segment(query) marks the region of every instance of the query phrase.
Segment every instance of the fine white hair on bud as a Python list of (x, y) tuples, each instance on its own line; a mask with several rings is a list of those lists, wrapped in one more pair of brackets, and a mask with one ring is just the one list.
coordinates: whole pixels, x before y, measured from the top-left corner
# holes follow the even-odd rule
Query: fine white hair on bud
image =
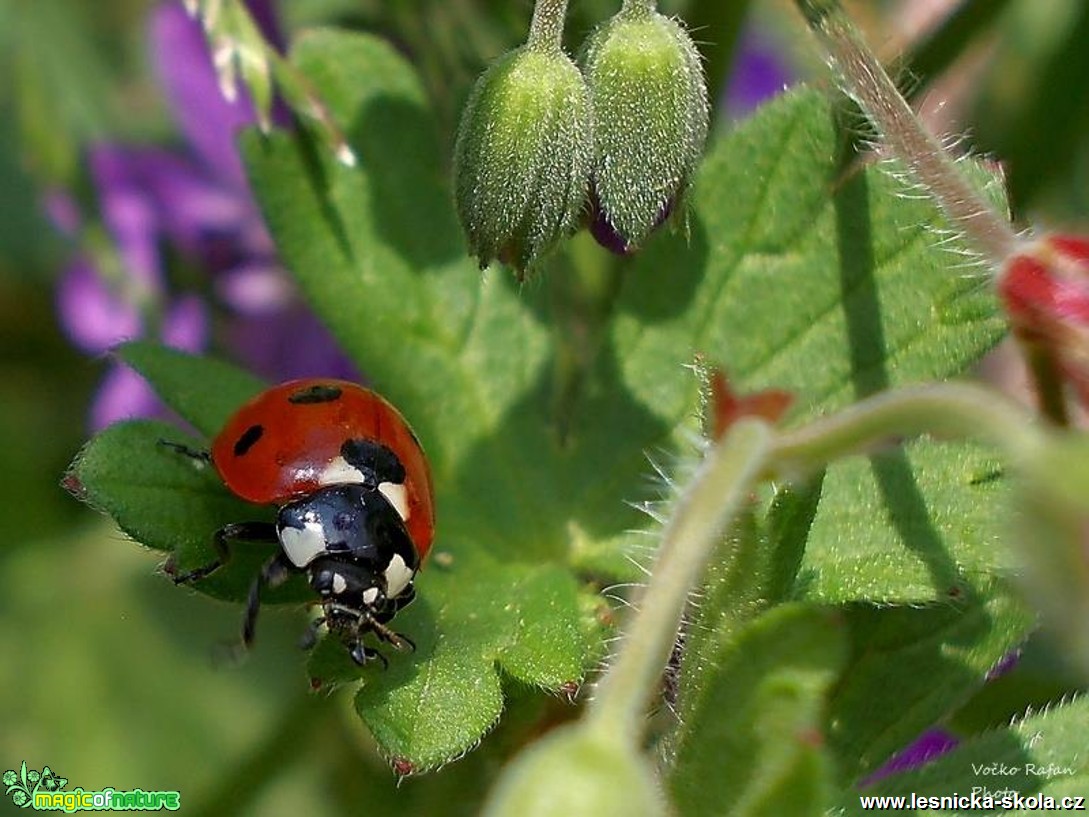
[(638, 247), (675, 209), (702, 154), (708, 128), (709, 106), (700, 55), (681, 22), (654, 11), (652, 4), (630, 3), (591, 34), (580, 57), (595, 113), (593, 187), (593, 201), (606, 225), (618, 236), (625, 252)]
[(457, 209), (470, 246), (484, 268), (495, 258), (515, 268), (521, 277), (553, 244), (576, 229), (587, 197), (592, 156), (592, 110), (586, 84), (573, 62), (558, 48), (540, 49), (525, 45), (501, 57), (477, 81), (462, 116), (455, 149), (454, 175)]

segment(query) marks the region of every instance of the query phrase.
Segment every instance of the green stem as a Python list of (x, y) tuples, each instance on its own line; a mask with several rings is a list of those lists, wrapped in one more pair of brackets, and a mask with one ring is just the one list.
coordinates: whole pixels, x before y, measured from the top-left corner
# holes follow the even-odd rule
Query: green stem
[(563, 50), (563, 24), (567, 16), (567, 0), (538, 0), (534, 6), (534, 19), (529, 22), (529, 36), (525, 41), (530, 50), (549, 53)]
[(267, 57), (280, 90), (294, 111), (308, 117), (316, 123), (322, 137), (340, 163), (348, 167), (354, 167), (358, 160), (347, 138), (326, 103), (307, 77), (301, 73), (290, 60), (282, 56), (271, 46), (265, 43)]
[(620, 13), (630, 16), (634, 14), (647, 15), (654, 13), (657, 9), (657, 4), (656, 0), (624, 0)]
[(568, 0), (536, 0), (527, 41), (528, 49), (545, 53), (562, 51), (562, 40)]
[(1018, 243), (1017, 236), (1006, 218), (984, 201), (966, 180), (939, 141), (924, 128), (840, 5), (839, 0), (795, 0), (810, 27), (821, 41), (848, 94), (858, 102), (896, 156), (906, 163), (918, 181), (939, 204), (964, 235), (974, 250), (996, 267), (1002, 265), (1013, 252)]
[(934, 384), (886, 392), (858, 403), (838, 413), (818, 420), (796, 431), (780, 434), (774, 445), (773, 460), (776, 471), (789, 478), (799, 474), (810, 473), (843, 456), (862, 452), (876, 444), (900, 437), (922, 434), (975, 439), (995, 446), (1006, 453), (1015, 465), (1027, 461), (1042, 443), (1042, 433), (1035, 423), (1034, 416), (991, 390), (968, 384)]
[(711, 449), (692, 482), (678, 501), (673, 515), (666, 527), (649, 584), (635, 605), (639, 612), (630, 621), (617, 655), (600, 681), (588, 713), (591, 725), (606, 732), (621, 735), (638, 746), (646, 707), (657, 686), (672, 649), (689, 594), (714, 547), (748, 495), (751, 486), (766, 465), (773, 432), (765, 421), (749, 418), (737, 422), (722, 441)]
[(1053, 348), (1036, 343), (1029, 339), (1018, 338), (1035, 388), (1038, 405), (1042, 414), (1060, 427), (1069, 426), (1070, 422), (1065, 390), (1065, 381)]

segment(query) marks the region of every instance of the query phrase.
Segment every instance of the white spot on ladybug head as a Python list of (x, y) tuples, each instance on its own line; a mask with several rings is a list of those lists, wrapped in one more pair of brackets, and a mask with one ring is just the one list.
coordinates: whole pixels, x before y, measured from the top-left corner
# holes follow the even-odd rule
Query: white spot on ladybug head
[(332, 580), (332, 589), (334, 594), (341, 594), (347, 589), (348, 583), (344, 576), (338, 573), (334, 573)]
[(375, 586), (364, 591), (361, 595), (363, 603), (367, 605), (372, 605), (376, 602), (379, 595), (379, 590)]
[(322, 486), (346, 484), (361, 484), (365, 482), (364, 474), (345, 460), (342, 456), (337, 456), (328, 463), (318, 476), (317, 482)]
[(399, 554), (394, 554), (384, 573), (387, 584), (387, 597), (394, 598), (400, 595), (411, 582), (415, 573), (405, 562)]
[(315, 523), (307, 522), (303, 528), (284, 527), (279, 530), (279, 537), (282, 548), (291, 563), (298, 568), (304, 568), (327, 550), (322, 525)]
[(409, 509), (406, 488), (403, 483), (382, 482), (378, 486), (378, 490), (394, 508), (403, 521), (407, 522), (409, 515)]

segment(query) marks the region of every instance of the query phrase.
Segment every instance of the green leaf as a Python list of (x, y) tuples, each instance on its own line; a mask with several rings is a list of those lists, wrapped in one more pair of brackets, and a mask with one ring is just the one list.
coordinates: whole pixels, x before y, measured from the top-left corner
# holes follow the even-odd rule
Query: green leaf
[(883, 388), (960, 373), (997, 342), (1005, 329), (982, 272), (976, 279), (955, 268), (957, 243), (948, 241), (948, 224), (933, 204), (916, 196), (908, 197), (887, 166), (842, 171), (838, 158), (839, 135), (834, 109), (821, 92), (801, 88), (775, 99), (711, 149), (696, 179), (688, 236), (664, 236), (650, 243), (626, 274), (612, 337), (620, 350), (621, 380), (639, 400), (675, 424), (691, 410), (686, 373), (678, 365), (699, 352), (725, 367), (738, 392), (784, 387), (798, 395), (792, 419), (825, 413)]
[[(89, 504), (109, 514), (124, 532), (141, 544), (171, 554), (182, 571), (212, 562), (216, 555), (212, 545), (214, 531), (231, 522), (271, 519), (271, 510), (244, 503), (226, 491), (210, 464), (196, 460), (161, 444), (162, 440), (200, 448), (200, 443), (174, 426), (156, 421), (132, 421), (113, 425), (96, 436), (78, 456), (69, 475), (73, 489)], [(201, 591), (218, 598), (243, 601), (260, 565), (275, 551), (256, 545), (252, 548), (236, 547), (234, 558), (222, 569), (197, 584)], [(267, 594), (268, 602), (306, 599), (304, 583), (292, 582)]]
[[(1085, 737), (1089, 722), (1089, 698), (1084, 697), (1036, 714), (1031, 714), (1009, 728), (996, 730), (965, 741), (956, 749), (921, 767), (883, 780), (864, 791), (867, 796), (903, 796), (948, 797), (954, 793), (966, 795), (973, 793), (1009, 799), (996, 805), (996, 813), (1024, 813), (1027, 804), (1019, 803), (1013, 798), (1036, 796), (1056, 798), (1076, 797), (1084, 799), (1089, 789), (1089, 758), (1085, 751)], [(965, 814), (971, 803), (941, 805), (939, 800), (926, 814)], [(848, 814), (863, 813), (857, 790), (844, 795), (841, 805)], [(1050, 810), (1063, 810), (1060, 802)], [(906, 808), (899, 813), (915, 813)], [(1035, 808), (1048, 808), (1036, 803)], [(982, 805), (970, 810), (982, 810)]]
[(983, 685), (988, 671), (1027, 637), (1035, 623), (1034, 616), (998, 581), (958, 590), (958, 597), (929, 605), (881, 606), (870, 603), (856, 603), (844, 606), (852, 654), (832, 697), (829, 712), (829, 746), (836, 754), (844, 780), (855, 781), (878, 767), (927, 728), (947, 717)]
[(766, 558), (769, 573), (762, 581), (761, 596), (771, 602), (786, 600), (792, 596), (806, 549), (812, 525), (820, 503), (824, 475), (820, 474), (797, 484), (784, 486), (776, 493), (767, 515), (765, 535), (768, 541), (769, 554)]
[(919, 441), (864, 458), (859, 456), (833, 465), (827, 470), (822, 491), (822, 501), (813, 522), (798, 578), (797, 592), (810, 599), (834, 602), (863, 599), (879, 602), (920, 602), (947, 598), (975, 576), (1006, 574), (1015, 564), (1011, 553), (1001, 546), (1002, 500), (1007, 498), (999, 461), (983, 448), (963, 443)]
[(776, 608), (751, 621), (714, 659), (714, 667), (678, 729), (669, 786), (679, 811), (686, 814), (781, 815), (823, 815), (832, 795), (830, 758), (822, 745), (822, 713), (825, 697), (842, 667), (847, 652), (842, 623), (836, 612), (790, 603)]
[(416, 660), (411, 664), (396, 660), (380, 678), (369, 676), (355, 699), (357, 710), (382, 747), (424, 771), (448, 762), (450, 747), (471, 747), (499, 719), (504, 703), (494, 668), (481, 663), (499, 664), (508, 675), (523, 683), (555, 689), (582, 679), (588, 647), (572, 611), (578, 608), (578, 587), (568, 571), (557, 568), (503, 565), (482, 561), (463, 564), (460, 557), (447, 568), (437, 568), (419, 581), (421, 599), (397, 618), (397, 626), (416, 637)]
[[(1001, 337), (1004, 328), (985, 280), (960, 273), (941, 235), (948, 225), (931, 202), (903, 195), (902, 185), (884, 168), (842, 170), (837, 157), (840, 137), (833, 108), (820, 93), (800, 89), (775, 100), (713, 148), (696, 179), (689, 236), (654, 240), (627, 273), (612, 331), (623, 384), (671, 428), (683, 423), (693, 410), (684, 364), (697, 352), (724, 365), (737, 392), (786, 387), (798, 397), (788, 423), (832, 411), (862, 396), (900, 385), (958, 374), (970, 366)], [(828, 472), (801, 571), (806, 593), (825, 600), (874, 597), (892, 600), (930, 599), (945, 592), (963, 571), (1001, 571), (1003, 555), (994, 547), (997, 487), (990, 482), (996, 465), (978, 450), (956, 445), (919, 445), (903, 452), (838, 464)], [(975, 172), (981, 186), (991, 177)]]
[(1085, 688), (1084, 681), (1070, 664), (1069, 658), (1061, 647), (1043, 631), (1037, 630), (1031, 634), (1023, 646), (1011, 654), (1011, 659), (963, 706), (958, 710), (949, 724), (952, 731), (968, 734), (1004, 726), (1020, 717), (1027, 708), (1043, 709), (1061, 702), (1072, 694)]
[(217, 359), (197, 357), (151, 342), (137, 341), (127, 343), (117, 348), (114, 354), (141, 374), (159, 395), (183, 418), (211, 439), (240, 405), (263, 390), (267, 384), (242, 369)]

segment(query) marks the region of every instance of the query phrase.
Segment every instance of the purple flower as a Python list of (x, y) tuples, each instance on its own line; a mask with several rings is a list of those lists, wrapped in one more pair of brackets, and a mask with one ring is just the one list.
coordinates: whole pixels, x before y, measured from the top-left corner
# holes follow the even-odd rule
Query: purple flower
[[(171, 151), (156, 147), (103, 144), (90, 148), (88, 163), (102, 221), (117, 250), (114, 262), (77, 256), (61, 278), (57, 298), (60, 321), (75, 346), (96, 356), (125, 340), (154, 334), (161, 342), (190, 352), (202, 352), (211, 344), (212, 310), (227, 314), (222, 333), (241, 362), (270, 380), (318, 374), (358, 378), (358, 373), (317, 320), (303, 307), (296, 290), (277, 260), (274, 248), (249, 189), (235, 142), (238, 131), (256, 121), (253, 105), (244, 91), (232, 102), (223, 97), (200, 24), (188, 16), (179, 1), (162, 3), (151, 15), (149, 33), (157, 73), (187, 144), (185, 150)], [(158, 415), (163, 410), (142, 378), (115, 362), (97, 393), (89, 419), (94, 430), (126, 417)], [(52, 195), (46, 198), (47, 209), (60, 229), (73, 233), (79, 227), (67, 197)], [(272, 42), (279, 43), (269, 0), (249, 0), (250, 9)], [(200, 272), (187, 289), (179, 288), (167, 272), (179, 263)], [(287, 118), (282, 108), (274, 110), (274, 120), (283, 125)]]
[(731, 118), (741, 118), (749, 114), (762, 103), (783, 91), (795, 77), (781, 48), (777, 47), (756, 29), (750, 27), (743, 34), (739, 42), (729, 82), (725, 91), (723, 101), (725, 110)]
[(866, 787), (884, 778), (925, 764), (953, 749), (958, 745), (958, 739), (950, 733), (939, 728), (933, 728), (926, 731), (904, 749), (894, 755), (881, 767), (860, 782), (860, 787)]

